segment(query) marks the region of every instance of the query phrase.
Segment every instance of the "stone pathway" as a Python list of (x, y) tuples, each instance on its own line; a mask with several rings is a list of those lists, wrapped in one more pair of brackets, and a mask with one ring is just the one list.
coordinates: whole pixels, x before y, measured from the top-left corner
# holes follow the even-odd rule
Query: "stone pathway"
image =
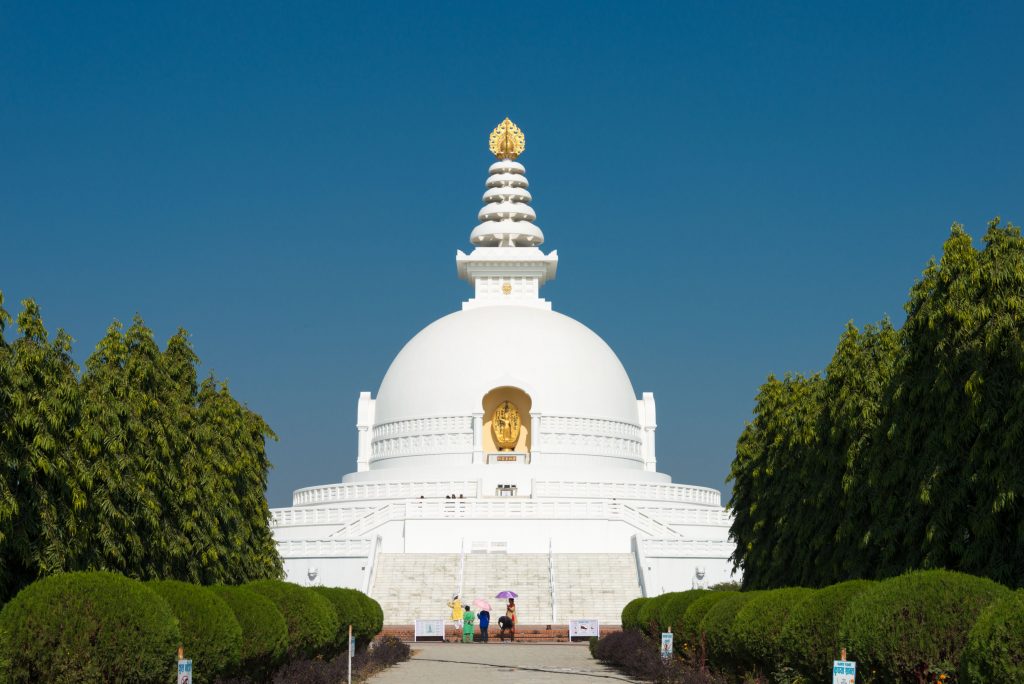
[(536, 683), (582, 684), (589, 682), (613, 684), (638, 682), (592, 659), (587, 644), (513, 644), (507, 643), (471, 644), (431, 643), (412, 643), (413, 655), (411, 660), (388, 669), (369, 680), (370, 684), (391, 684), (459, 682), (484, 682), (496, 684), (529, 682)]

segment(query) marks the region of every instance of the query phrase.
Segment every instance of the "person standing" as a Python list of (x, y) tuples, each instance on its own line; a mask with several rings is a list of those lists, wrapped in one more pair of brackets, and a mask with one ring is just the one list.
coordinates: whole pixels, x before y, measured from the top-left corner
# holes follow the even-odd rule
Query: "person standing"
[(478, 614), (481, 642), (486, 643), (488, 642), (488, 634), (490, 615), (488, 610), (482, 609)]
[(510, 641), (515, 642), (515, 633), (517, 621), (515, 599), (509, 597), (506, 609), (506, 616), (509, 620), (511, 625), (511, 637)]
[(463, 643), (473, 643), (474, 625), (476, 616), (471, 610), (469, 606), (465, 604), (464, 608), (463, 619)]
[(451, 610), (450, 619), (452, 621), (455, 632), (452, 643), (457, 643), (459, 638), (459, 633), (462, 628), (463, 618), (463, 612), (461, 603), (458, 594), (453, 594), (451, 600), (446, 603)]

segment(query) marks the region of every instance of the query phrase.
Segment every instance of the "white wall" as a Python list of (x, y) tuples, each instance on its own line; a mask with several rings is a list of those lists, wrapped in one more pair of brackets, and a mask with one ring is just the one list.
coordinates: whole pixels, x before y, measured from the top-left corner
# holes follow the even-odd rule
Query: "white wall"
[[(283, 562), (287, 581), (304, 586), (320, 585), (325, 586), (348, 587), (362, 590), (364, 574), (368, 562), (367, 558), (328, 558), (318, 557), (316, 558), (286, 558)], [(317, 569), (316, 579), (310, 580), (308, 573), (311, 568)]]

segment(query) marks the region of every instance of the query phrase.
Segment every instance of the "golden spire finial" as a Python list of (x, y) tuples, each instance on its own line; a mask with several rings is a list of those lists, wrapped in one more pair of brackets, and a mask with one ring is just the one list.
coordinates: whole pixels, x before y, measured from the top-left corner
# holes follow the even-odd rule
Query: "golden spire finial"
[(489, 144), (490, 151), (499, 159), (506, 160), (514, 160), (525, 150), (525, 137), (521, 130), (507, 117), (490, 133)]

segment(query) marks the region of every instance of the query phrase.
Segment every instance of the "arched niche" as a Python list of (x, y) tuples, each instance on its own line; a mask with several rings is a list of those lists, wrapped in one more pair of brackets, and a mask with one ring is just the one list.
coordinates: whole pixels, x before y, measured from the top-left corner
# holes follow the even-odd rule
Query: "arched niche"
[(482, 448), (485, 453), (494, 453), (499, 451), (494, 439), (492, 428), (492, 421), (495, 410), (503, 401), (510, 401), (519, 410), (521, 421), (521, 428), (519, 438), (514, 451), (526, 453), (530, 453), (532, 429), (530, 412), (532, 407), (532, 401), (529, 395), (521, 389), (514, 387), (506, 386), (493, 389), (484, 395), (482, 402), (483, 416), (483, 441)]

